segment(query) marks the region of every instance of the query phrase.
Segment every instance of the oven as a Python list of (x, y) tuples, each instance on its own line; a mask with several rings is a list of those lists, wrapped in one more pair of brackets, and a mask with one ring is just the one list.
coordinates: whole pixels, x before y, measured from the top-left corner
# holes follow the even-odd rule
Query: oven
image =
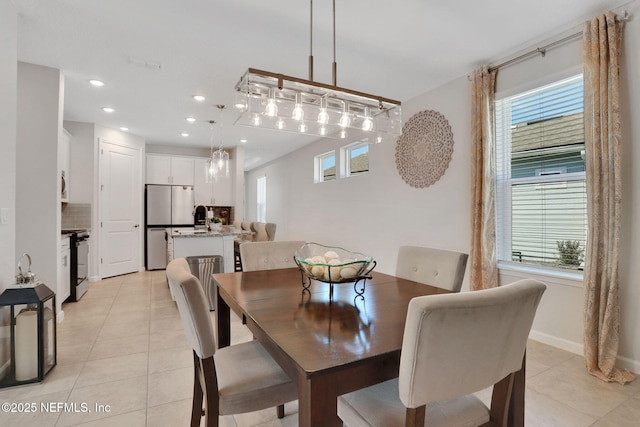
[(70, 296), (68, 301), (73, 302), (77, 302), (86, 292), (88, 288), (89, 243), (90, 233), (86, 230), (73, 230), (70, 236), (70, 265), (71, 269), (70, 276)]

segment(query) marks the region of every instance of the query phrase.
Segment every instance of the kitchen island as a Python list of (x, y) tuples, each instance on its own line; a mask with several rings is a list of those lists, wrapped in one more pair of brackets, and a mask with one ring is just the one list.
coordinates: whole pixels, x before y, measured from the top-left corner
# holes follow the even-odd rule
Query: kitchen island
[(209, 231), (177, 228), (172, 230), (169, 236), (167, 248), (169, 261), (178, 258), (185, 258), (189, 256), (202, 256), (221, 255), (223, 258), (224, 272), (234, 272), (234, 241), (235, 237), (245, 233), (231, 228), (220, 231)]

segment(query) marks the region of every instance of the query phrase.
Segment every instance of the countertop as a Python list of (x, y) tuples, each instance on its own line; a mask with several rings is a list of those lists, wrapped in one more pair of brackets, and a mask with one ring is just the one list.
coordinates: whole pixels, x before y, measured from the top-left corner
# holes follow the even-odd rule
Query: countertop
[(194, 230), (190, 229), (186, 230), (174, 229), (171, 234), (171, 238), (190, 238), (213, 237), (238, 236), (240, 235), (251, 234), (251, 232), (243, 231), (234, 229), (230, 229), (218, 231), (214, 231)]

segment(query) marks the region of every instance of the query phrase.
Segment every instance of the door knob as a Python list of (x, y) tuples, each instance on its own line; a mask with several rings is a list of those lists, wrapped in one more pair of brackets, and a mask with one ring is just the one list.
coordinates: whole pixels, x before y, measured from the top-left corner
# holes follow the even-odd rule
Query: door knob
[(134, 228), (138, 228), (139, 226), (139, 224), (135, 224), (134, 227)]

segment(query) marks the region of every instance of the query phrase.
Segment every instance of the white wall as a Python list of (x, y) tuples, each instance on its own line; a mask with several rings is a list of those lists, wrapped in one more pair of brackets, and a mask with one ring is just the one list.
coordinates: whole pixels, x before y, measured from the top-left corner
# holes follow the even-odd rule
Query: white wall
[(90, 204), (93, 202), (94, 190), (93, 182), (94, 178), (94, 166), (93, 161), (94, 157), (95, 125), (88, 123), (69, 121), (64, 121), (64, 128), (71, 134), (70, 149), (70, 162), (68, 182), (69, 188), (69, 202)]
[[(99, 141), (101, 140), (117, 144), (140, 149), (142, 159), (144, 159), (145, 151), (145, 141), (142, 137), (118, 130), (107, 128), (90, 123), (69, 121), (64, 121), (64, 127), (72, 136), (70, 147), (70, 203), (88, 203), (92, 205), (92, 230), (90, 242), (90, 261), (89, 276), (91, 281), (98, 280), (99, 246), (99, 211), (98, 207), (99, 169)], [(142, 195), (144, 187), (142, 182), (134, 184), (139, 186)], [(142, 249), (142, 245), (139, 253), (143, 254)], [(142, 170), (142, 176), (144, 176), (144, 170)]]
[[(90, 269), (90, 280), (99, 280), (99, 271), (98, 267), (99, 259), (99, 236), (100, 212), (99, 197), (100, 175), (99, 171), (100, 159), (100, 142), (107, 142), (113, 144), (139, 149), (140, 151), (140, 181), (132, 184), (138, 187), (140, 192), (140, 206), (138, 224), (144, 224), (144, 212), (143, 205), (144, 201), (145, 153), (145, 139), (139, 136), (130, 133), (95, 125), (94, 154), (93, 164), (95, 173), (93, 175), (93, 188), (95, 189), (92, 207), (92, 229), (90, 263), (94, 267)], [(144, 227), (139, 227), (139, 262), (138, 271), (144, 271)]]
[(627, 7), (633, 18), (627, 22), (625, 28), (621, 74), (621, 105), (623, 140), (623, 201), (620, 268), (620, 295), (622, 318), (620, 355), (627, 359), (627, 365), (634, 361), (634, 372), (640, 372), (640, 301), (640, 264), (637, 260), (640, 252), (640, 184), (640, 133), (640, 5), (637, 1)]
[(17, 90), (17, 13), (10, 0), (0, 0), (0, 153), (0, 212), (6, 210), (8, 224), (0, 224), (0, 294), (9, 285), (15, 283), (14, 275), (17, 273), (15, 261), (15, 251), (16, 231), (15, 227), (16, 209), (16, 114)]
[[(17, 152), (16, 163), (17, 167), (16, 180), (16, 264), (23, 253), (29, 253), (33, 261), (32, 270), (50, 289), (57, 291), (58, 271), (61, 267), (60, 253), (61, 195), (61, 182), (58, 170), (58, 142), (62, 127), (63, 101), (63, 78), (59, 70), (26, 63), (19, 62), (17, 80)], [(56, 301), (59, 307), (62, 301)]]
[[(434, 185), (425, 189), (413, 189), (402, 181), (396, 170), (393, 144), (370, 145), (370, 172), (365, 175), (318, 184), (313, 184), (313, 157), (339, 146), (335, 141), (321, 141), (304, 147), (269, 164), (246, 173), (246, 218), (255, 221), (256, 178), (267, 175), (267, 221), (277, 223), (276, 240), (299, 239), (340, 246), (372, 255), (379, 263), (376, 271), (394, 273), (398, 246), (409, 244), (438, 247), (468, 252), (470, 236), (470, 100), (471, 84), (465, 76), (403, 103), (405, 121), (418, 111), (430, 109), (444, 114), (452, 128), (455, 142), (452, 161), (444, 176)], [(640, 182), (640, 122), (640, 84), (638, 77), (640, 70), (640, 19), (634, 18), (626, 23), (622, 75), (622, 110), (624, 139), (622, 247), (620, 263), (620, 297), (622, 317), (620, 364), (636, 372), (640, 372), (640, 289), (637, 283), (640, 276), (640, 263), (636, 262), (640, 247), (640, 185), (633, 185)], [(571, 280), (540, 277), (550, 286), (540, 305), (532, 337), (578, 353), (582, 350), (582, 285)], [(498, 79), (498, 91), (523, 89), (523, 81), (540, 80), (534, 77), (544, 71), (553, 79), (568, 71), (580, 72), (581, 50), (579, 40), (526, 63), (501, 70)], [(500, 279), (504, 282), (516, 281), (521, 275), (503, 271)], [(635, 3), (628, 10), (636, 18), (640, 12)], [(468, 289), (468, 272), (462, 289)]]
[(269, 164), (246, 174), (246, 204), (247, 220), (256, 219), (256, 179), (265, 174), (267, 178), (267, 221), (277, 223), (276, 240), (293, 240), (298, 239), (339, 246), (371, 255), (378, 261), (377, 271), (394, 273), (398, 246), (403, 245), (421, 245), (468, 252), (470, 234), (469, 203), (470, 159), (469, 137), (470, 133), (470, 82), (464, 77), (436, 90), (403, 103), (403, 113), (407, 119), (421, 110), (432, 109), (444, 114), (453, 129), (454, 138), (453, 157), (446, 172), (438, 182), (426, 189), (416, 189), (405, 183), (396, 171), (394, 143), (371, 145), (369, 150), (370, 172), (364, 175), (313, 184), (313, 157), (341, 146), (336, 140), (327, 140), (307, 146)]

